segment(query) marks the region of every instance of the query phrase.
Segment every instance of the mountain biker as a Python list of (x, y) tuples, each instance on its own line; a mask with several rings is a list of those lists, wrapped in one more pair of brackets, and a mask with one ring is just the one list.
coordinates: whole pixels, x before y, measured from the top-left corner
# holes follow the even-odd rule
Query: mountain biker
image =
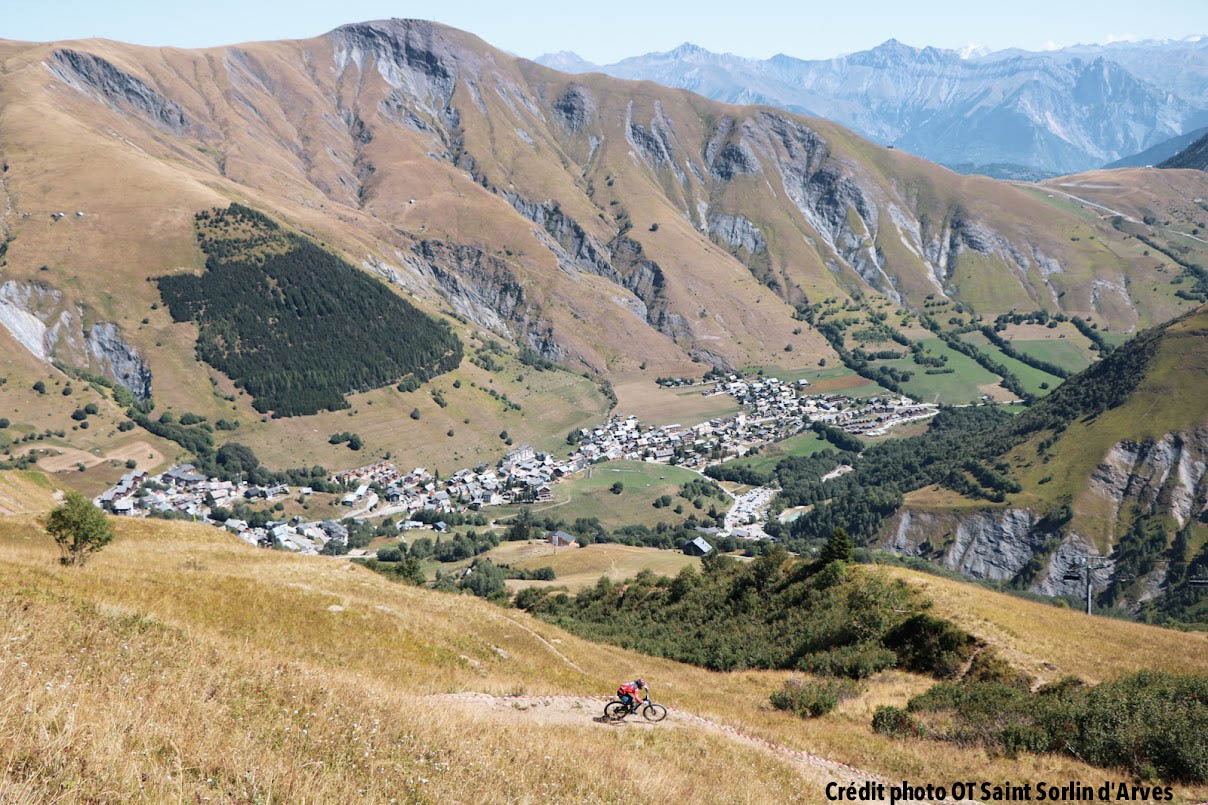
[[(623, 683), (619, 688), (617, 694), (623, 704), (631, 711), (635, 711), (641, 702), (649, 699), (649, 690), (644, 679), (639, 678), (631, 682)], [(636, 697), (639, 691), (644, 692), (644, 699), (640, 700)]]

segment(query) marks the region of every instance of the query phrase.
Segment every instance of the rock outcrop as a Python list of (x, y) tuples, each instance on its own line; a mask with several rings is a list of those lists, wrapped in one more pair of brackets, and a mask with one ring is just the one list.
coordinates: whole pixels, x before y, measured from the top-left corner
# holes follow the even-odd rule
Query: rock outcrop
[[(1074, 533), (1056, 534), (1042, 531), (1040, 518), (1031, 510), (1018, 508), (996, 508), (964, 513), (912, 509), (907, 505), (888, 522), (880, 545), (897, 553), (925, 558), (971, 577), (1006, 582), (1024, 582), (1029, 590), (1047, 595), (1076, 595), (1082, 592), (1082, 582), (1063, 580), (1064, 573), (1074, 567), (1079, 556), (1099, 554), (1092, 543)], [(1096, 589), (1106, 588), (1111, 574), (1105, 570), (1095, 572), (1094, 585)]]
[(57, 49), (46, 66), (52, 73), (74, 88), (98, 98), (121, 111), (131, 111), (152, 123), (177, 134), (185, 132), (191, 124), (179, 104), (164, 97), (140, 79), (120, 69), (110, 62), (96, 55), (70, 49)]
[[(952, 511), (904, 506), (887, 524), (878, 544), (901, 554), (924, 557), (975, 578), (1022, 583), (1032, 591), (1048, 595), (1081, 595), (1082, 581), (1063, 580), (1063, 573), (1076, 568), (1077, 556), (1110, 556), (1115, 544), (1141, 516), (1172, 521), (1182, 528), (1194, 519), (1203, 519), (1208, 511), (1208, 427), (1186, 432), (1176, 432), (1142, 443), (1123, 441), (1110, 448), (1092, 475), (1080, 503), (1097, 513), (1095, 523), (1075, 519), (1057, 532), (1046, 531), (1044, 521), (1027, 508), (991, 507), (982, 510)], [(1165, 583), (1164, 565), (1159, 565), (1142, 579), (1116, 580), (1110, 567), (1095, 571), (1093, 586), (1098, 593), (1115, 583), (1123, 597), (1111, 603), (1132, 607), (1161, 593)], [(1107, 555), (1097, 546), (1103, 542), (1084, 533), (1090, 526), (1102, 526), (1105, 519), (1109, 530)]]
[(1182, 528), (1193, 518), (1201, 517), (1205, 510), (1205, 476), (1208, 469), (1208, 428), (1189, 432), (1168, 433), (1159, 439), (1144, 442), (1122, 441), (1112, 447), (1091, 476), (1088, 495), (1105, 501), (1118, 520), (1124, 506), (1135, 505), (1146, 511), (1172, 518)]
[(89, 353), (97, 365), (118, 383), (131, 392), (136, 399), (144, 401), (152, 397), (152, 373), (147, 363), (139, 353), (123, 339), (120, 328), (112, 322), (96, 322), (87, 333), (86, 342)]
[(527, 320), (531, 312), (526, 291), (505, 262), (474, 246), (463, 244), (452, 244), (435, 240), (423, 240), (415, 246), (415, 252), (457, 313), (504, 336), (511, 336), (511, 326)]
[(0, 284), (0, 324), (33, 356), (48, 363), (57, 360), (70, 364), (81, 364), (109, 377), (128, 390), (139, 400), (150, 399), (151, 393), (152, 373), (144, 357), (123, 339), (120, 328), (114, 322), (95, 322), (88, 331), (84, 331), (84, 310), (80, 306), (67, 303), (62, 292), (46, 283), (9, 281)]

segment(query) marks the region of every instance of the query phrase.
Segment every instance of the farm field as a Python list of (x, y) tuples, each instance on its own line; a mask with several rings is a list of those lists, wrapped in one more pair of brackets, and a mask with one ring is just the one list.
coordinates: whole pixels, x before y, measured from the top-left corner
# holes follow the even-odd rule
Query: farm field
[(1034, 357), (1060, 365), (1073, 372), (1078, 372), (1090, 365), (1095, 359), (1089, 349), (1069, 340), (1047, 339), (1043, 340), (1021, 339), (1014, 339), (1010, 342), (1019, 351)]
[(812, 393), (839, 393), (853, 397), (868, 397), (887, 393), (885, 389), (878, 384), (859, 375), (845, 366), (838, 366), (815, 370), (802, 371), (798, 376), (778, 377), (785, 380), (806, 379), (812, 383), (808, 390)]
[(1063, 379), (1031, 366), (1007, 355), (999, 348), (993, 344), (979, 331), (962, 334), (961, 339), (975, 346), (1017, 376), (1024, 389), (1036, 396), (1043, 396), (1059, 385)]
[(616, 413), (624, 416), (635, 415), (644, 423), (652, 425), (680, 424), (690, 426), (715, 417), (728, 416), (741, 410), (734, 398), (726, 394), (706, 396), (701, 393), (707, 386), (664, 388), (657, 385), (652, 377), (640, 377), (615, 383), (613, 387), (618, 399)]
[(947, 355), (946, 367), (955, 370), (951, 373), (927, 375), (924, 367), (917, 364), (909, 357), (872, 362), (874, 366), (889, 366), (913, 373), (912, 379), (903, 385), (903, 389), (912, 396), (925, 402), (955, 404), (975, 402), (983, 395), (989, 395), (995, 399), (1008, 399), (1012, 396), (999, 385), (1000, 378), (982, 367), (971, 358), (952, 349), (936, 336), (921, 340), (928, 354), (935, 356)]
[[(554, 501), (530, 506), (530, 510), (535, 517), (547, 517), (570, 522), (580, 518), (598, 518), (603, 527), (610, 530), (626, 525), (643, 524), (652, 525), (657, 522), (678, 523), (693, 509), (686, 500), (676, 497), (682, 484), (702, 477), (693, 471), (669, 465), (627, 460), (619, 460), (596, 464), (574, 477), (553, 486)], [(671, 495), (675, 503), (685, 504), (685, 516), (677, 515), (670, 508), (655, 509), (652, 504), (661, 495)], [(496, 507), (495, 519), (503, 519), (518, 514), (519, 507)], [(616, 481), (624, 484), (623, 492), (618, 495), (609, 490)]]
[(534, 569), (549, 566), (557, 573), (555, 581), (508, 580), (508, 588), (515, 590), (530, 586), (567, 587), (573, 592), (596, 583), (599, 578), (605, 576), (614, 580), (629, 578), (643, 570), (649, 570), (660, 575), (674, 576), (684, 567), (700, 567), (700, 558), (685, 555), (678, 551), (610, 543), (597, 543), (581, 547), (555, 549), (545, 540), (531, 540), (520, 542), (504, 542), (484, 555), (494, 562), (524, 569)]
[(793, 382), (804, 378), (810, 382), (809, 391), (813, 393), (840, 393), (855, 397), (871, 396), (886, 391), (874, 382), (862, 377), (850, 369), (840, 364), (831, 366), (784, 369), (773, 366), (748, 366), (743, 371), (749, 374), (762, 370), (765, 376), (774, 377), (785, 382)]

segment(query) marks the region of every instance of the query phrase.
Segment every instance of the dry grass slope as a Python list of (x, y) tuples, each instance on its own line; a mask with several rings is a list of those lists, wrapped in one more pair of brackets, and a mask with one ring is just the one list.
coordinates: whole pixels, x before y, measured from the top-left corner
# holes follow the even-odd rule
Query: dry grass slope
[[(878, 678), (864, 695), (822, 719), (805, 722), (766, 707), (766, 699), (786, 673), (719, 674), (584, 641), (521, 614), (471, 599), (405, 587), (338, 561), (254, 550), (213, 529), (175, 523), (122, 521), (114, 544), (81, 571), (58, 567), (49, 541), (27, 518), (0, 519), (0, 709), (0, 798), (7, 802), (200, 800), (272, 802), (369, 801), (821, 801), (820, 774), (714, 730), (675, 727), (612, 729), (590, 720), (512, 708), (500, 715), (426, 696), (471, 691), (582, 696), (606, 694), (624, 677), (643, 673), (673, 712), (698, 714), (786, 747), (804, 749), (896, 779), (1117, 779), (1119, 775), (1052, 756), (989, 757), (980, 751), (922, 741), (898, 743), (870, 732), (871, 710), (926, 688), (928, 680), (894, 672)], [(1155, 648), (1153, 665), (1204, 668), (1208, 655), (1178, 634), (1123, 623), (1120, 632)], [(1071, 646), (1087, 655), (1100, 651), (1098, 636), (1069, 627)], [(1041, 643), (1029, 650), (1060, 669), (1070, 656)], [(1184, 801), (1208, 796), (1208, 790), (1181, 790)], [(1055, 618), (1077, 619), (1076, 614), (1052, 610)]]

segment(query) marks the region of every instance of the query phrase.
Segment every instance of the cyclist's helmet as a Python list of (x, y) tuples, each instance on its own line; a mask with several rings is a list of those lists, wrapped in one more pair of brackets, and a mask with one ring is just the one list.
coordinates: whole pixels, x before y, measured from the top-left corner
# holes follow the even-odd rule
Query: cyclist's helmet
[(635, 680), (635, 685), (640, 688), (644, 688), (647, 687), (646, 683), (644, 679), (638, 678), (640, 679)]

